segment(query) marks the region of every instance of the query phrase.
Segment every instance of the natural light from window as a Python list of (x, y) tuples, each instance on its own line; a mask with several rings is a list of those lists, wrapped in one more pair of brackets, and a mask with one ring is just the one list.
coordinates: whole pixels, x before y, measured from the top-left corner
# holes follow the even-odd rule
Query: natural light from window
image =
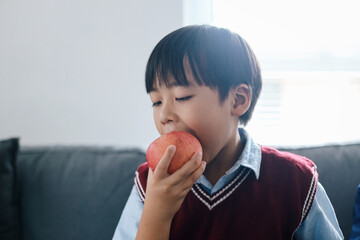
[(247, 128), (259, 143), (275, 145), (305, 145), (344, 142), (349, 142), (360, 139), (360, 35), (359, 27), (360, 19), (360, 1), (356, 0), (328, 1), (310, 0), (297, 1), (261, 0), (240, 1), (236, 0), (213, 0), (213, 20), (212, 24), (230, 29), (240, 34), (252, 47), (259, 61), (263, 71), (263, 91), (252, 119)]

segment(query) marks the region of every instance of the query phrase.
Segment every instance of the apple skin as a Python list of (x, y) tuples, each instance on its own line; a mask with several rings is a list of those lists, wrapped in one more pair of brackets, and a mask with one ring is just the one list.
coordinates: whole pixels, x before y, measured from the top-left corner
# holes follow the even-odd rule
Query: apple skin
[(175, 131), (168, 133), (161, 136), (152, 142), (149, 146), (146, 152), (146, 158), (150, 168), (154, 171), (158, 163), (163, 156), (168, 146), (172, 145), (176, 145), (176, 151), (172, 159), (168, 168), (168, 173), (171, 174), (173, 173), (182, 166), (188, 161), (189, 161), (195, 152), (202, 152), (202, 148), (200, 143), (196, 137), (189, 133), (182, 131)]

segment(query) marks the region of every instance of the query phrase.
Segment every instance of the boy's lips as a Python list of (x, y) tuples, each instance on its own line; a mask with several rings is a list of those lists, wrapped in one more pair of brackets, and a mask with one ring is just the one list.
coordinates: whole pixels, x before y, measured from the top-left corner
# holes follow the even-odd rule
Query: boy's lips
[(175, 128), (171, 126), (165, 126), (163, 129), (163, 135), (167, 134), (171, 132), (180, 131), (182, 131), (190, 133), (189, 131), (177, 128)]
[(165, 131), (164, 130), (163, 135), (173, 132), (182, 131), (182, 132), (186, 132), (190, 133), (190, 132), (183, 130), (172, 130), (170, 131)]

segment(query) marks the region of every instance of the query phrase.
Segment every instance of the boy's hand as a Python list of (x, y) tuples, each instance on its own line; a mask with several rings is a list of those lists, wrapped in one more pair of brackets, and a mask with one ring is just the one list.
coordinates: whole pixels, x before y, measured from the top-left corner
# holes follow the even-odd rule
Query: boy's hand
[(205, 169), (205, 162), (199, 165), (202, 157), (200, 153), (195, 153), (189, 161), (179, 169), (172, 174), (168, 174), (167, 169), (176, 150), (175, 146), (169, 146), (165, 152), (162, 158), (159, 162), (154, 172), (149, 167), (149, 170), (147, 182), (146, 195), (143, 212), (139, 226), (137, 239), (153, 239), (149, 236), (154, 236), (154, 239), (162, 239), (161, 234), (166, 239), (168, 239), (170, 230), (171, 222), (174, 216), (179, 209), (185, 197), (193, 185), (203, 173)]
[(179, 209), (185, 197), (193, 185), (202, 174), (205, 169), (205, 164), (200, 164), (200, 167), (196, 168), (199, 164), (201, 160), (201, 153), (195, 153), (187, 163), (171, 175), (168, 174), (167, 170), (172, 158), (175, 154), (176, 148), (175, 146), (169, 146), (166, 151), (162, 159), (160, 161), (154, 173), (150, 168), (149, 171), (145, 203), (148, 201), (153, 206), (158, 206), (157, 212), (161, 211), (158, 215), (171, 220)]

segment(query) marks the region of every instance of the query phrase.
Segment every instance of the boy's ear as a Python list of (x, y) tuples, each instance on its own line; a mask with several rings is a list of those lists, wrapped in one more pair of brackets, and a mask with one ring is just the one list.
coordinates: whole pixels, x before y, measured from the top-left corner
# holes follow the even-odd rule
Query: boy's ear
[(251, 102), (251, 91), (248, 86), (248, 85), (245, 84), (241, 84), (233, 88), (232, 93), (232, 102), (233, 104), (231, 113), (239, 117), (245, 113), (249, 109)]

